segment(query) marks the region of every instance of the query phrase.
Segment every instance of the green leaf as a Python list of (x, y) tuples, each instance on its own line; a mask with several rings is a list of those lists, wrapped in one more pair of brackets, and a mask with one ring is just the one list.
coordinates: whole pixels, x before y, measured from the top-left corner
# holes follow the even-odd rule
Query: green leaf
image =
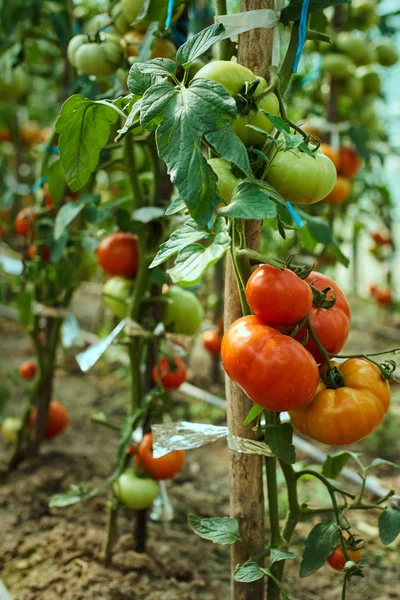
[(211, 132), (205, 135), (207, 141), (219, 155), (235, 165), (249, 177), (251, 177), (252, 173), (246, 148), (238, 136), (228, 127), (227, 127), (218, 131)]
[(326, 245), (332, 242), (333, 238), (332, 230), (327, 221), (319, 217), (314, 217), (308, 214), (301, 210), (297, 210), (298, 213), (306, 223), (309, 230), (314, 239), (318, 242)]
[(366, 467), (366, 470), (369, 470), (381, 465), (387, 465), (391, 467), (396, 469), (400, 469), (400, 465), (388, 460), (383, 459), (379, 458), (377, 458), (373, 460), (371, 464)]
[(167, 271), (173, 282), (178, 283), (183, 286), (191, 286), (198, 282), (208, 268), (222, 258), (230, 246), (230, 238), (227, 224), (224, 219), (217, 219), (214, 229), (215, 236), (210, 245), (206, 247), (200, 244), (193, 244), (180, 251), (173, 267)]
[(138, 48), (138, 52), (137, 63), (143, 63), (151, 59), (152, 49), (158, 39), (157, 34), (159, 28), (159, 24), (156, 20), (148, 25), (145, 35), (143, 39), (140, 43)]
[(365, 161), (369, 161), (371, 153), (369, 149), (368, 144), (370, 139), (370, 135), (368, 129), (361, 125), (352, 125), (348, 130), (348, 134), (351, 140), (355, 146), (358, 153)]
[(349, 266), (350, 262), (349, 258), (345, 256), (341, 250), (339, 245), (338, 244), (334, 239), (331, 243), (326, 246), (326, 248), (327, 252), (333, 254), (339, 262), (345, 266), (346, 268)]
[(263, 412), (264, 408), (261, 406), (257, 404), (253, 404), (253, 405), (248, 414), (244, 422), (243, 421), (243, 426), (247, 426), (248, 425), (253, 421)]
[(294, 464), (296, 460), (296, 454), (294, 445), (292, 444), (293, 434), (293, 426), (289, 423), (283, 423), (273, 426), (268, 426), (266, 429), (266, 434), (265, 441), (271, 449), (274, 454), (284, 462), (288, 464)]
[(290, 127), (288, 123), (282, 119), (282, 117), (273, 114), (268, 112), (263, 109), (260, 109), (260, 112), (264, 114), (278, 131), (290, 133)]
[(172, 256), (191, 244), (192, 244), (202, 239), (210, 232), (201, 228), (196, 222), (191, 219), (188, 219), (183, 226), (173, 232), (168, 240), (160, 245), (160, 249), (150, 265), (150, 269), (168, 260)]
[(267, 574), (266, 570), (262, 568), (255, 562), (249, 562), (243, 564), (236, 567), (233, 575), (233, 579), (240, 582), (245, 583), (250, 583), (258, 580), (262, 578)]
[(87, 204), (87, 196), (83, 196), (78, 200), (74, 202), (69, 202), (63, 205), (57, 214), (55, 219), (54, 234), (54, 239), (59, 240), (67, 226), (71, 223)]
[(90, 484), (86, 483), (77, 485), (73, 483), (70, 487), (66, 492), (53, 495), (49, 502), (49, 508), (62, 508), (70, 506), (93, 497), (99, 492), (99, 488), (91, 488)]
[(327, 477), (332, 479), (336, 479), (340, 474), (342, 470), (346, 465), (350, 458), (355, 458), (357, 463), (359, 454), (354, 453), (346, 451), (332, 455), (328, 455), (323, 465), (322, 470), (322, 474)]
[(127, 82), (128, 88), (134, 96), (142, 97), (148, 88), (160, 81), (160, 77), (155, 75), (143, 72), (141, 68), (143, 64), (139, 63), (134, 63), (130, 69)]
[(66, 184), (65, 174), (62, 165), (61, 160), (58, 159), (51, 164), (47, 169), (47, 182), (49, 193), (54, 204), (58, 204), (64, 196)]
[(318, 523), (311, 531), (306, 541), (306, 545), (302, 559), (300, 570), (300, 577), (304, 578), (310, 575), (322, 567), (329, 556), (340, 542), (340, 537), (337, 529), (337, 525), (329, 523)]
[(19, 293), (16, 300), (16, 304), (19, 316), (19, 320), (23, 327), (30, 329), (33, 324), (33, 295), (29, 290), (24, 290)]
[(133, 220), (138, 221), (142, 223), (148, 223), (161, 217), (164, 216), (164, 209), (160, 207), (143, 207), (133, 212)]
[(203, 538), (222, 545), (230, 545), (241, 540), (239, 528), (239, 524), (237, 520), (229, 517), (215, 518), (201, 518), (189, 513), (188, 518), (188, 523), (191, 529), (199, 536)]
[[(281, 12), (281, 21), (285, 26), (291, 21), (295, 21), (300, 19), (303, 4), (303, 0), (292, 0), (288, 6), (284, 8)], [(350, 4), (351, 0), (310, 0), (309, 4), (308, 13), (324, 10), (326, 8), (330, 6), (334, 6), (342, 4)]]
[(155, 76), (168, 77), (176, 72), (177, 64), (173, 60), (166, 58), (156, 58), (143, 63), (136, 63), (139, 70), (143, 73)]
[(276, 217), (277, 211), (276, 204), (271, 198), (277, 193), (271, 187), (271, 194), (268, 194), (266, 188), (261, 189), (260, 187), (251, 181), (245, 180), (238, 185), (233, 192), (232, 199), (229, 205), (222, 207), (218, 209), (218, 214), (222, 216), (227, 216), (232, 218), (255, 219), (264, 219)]
[(400, 511), (394, 508), (390, 507), (386, 507), (384, 511), (380, 515), (378, 521), (380, 539), (384, 545), (388, 545), (395, 541), (395, 540), (400, 533)]
[(176, 58), (179, 63), (185, 67), (192, 63), (197, 58), (203, 54), (215, 43), (222, 38), (225, 32), (225, 27), (221, 24), (214, 24), (201, 31), (192, 37), (178, 49)]
[(279, 549), (273, 548), (271, 548), (270, 555), (269, 569), (274, 563), (284, 560), (288, 560), (293, 559), (295, 558), (295, 554), (291, 552), (283, 551)]
[(118, 114), (112, 107), (89, 100), (78, 95), (74, 95), (64, 103), (56, 123), (56, 130), (60, 135), (59, 145), (60, 157), (68, 185), (73, 192), (82, 188), (98, 164), (100, 152), (108, 140), (112, 126), (119, 118)]
[(193, 219), (201, 225), (207, 225), (220, 201), (216, 185), (216, 177), (202, 154), (202, 136), (208, 133), (225, 127), (227, 122), (236, 115), (236, 105), (234, 100), (222, 86), (215, 82), (205, 79), (194, 79), (188, 88), (175, 89), (167, 80), (154, 85), (144, 94), (141, 112), (141, 124), (147, 130), (151, 131), (155, 129), (159, 155), (166, 163), (172, 182), (177, 188)]
[(116, 138), (118, 141), (124, 137), (128, 133), (133, 129), (134, 129), (138, 126), (139, 122), (137, 118), (140, 112), (141, 106), (141, 100), (139, 99), (133, 104), (130, 112), (126, 120), (121, 129), (118, 129), (118, 134)]
[(180, 212), (186, 208), (186, 204), (179, 196), (173, 200), (170, 204), (165, 211), (165, 215), (168, 216), (175, 214), (179, 212)]

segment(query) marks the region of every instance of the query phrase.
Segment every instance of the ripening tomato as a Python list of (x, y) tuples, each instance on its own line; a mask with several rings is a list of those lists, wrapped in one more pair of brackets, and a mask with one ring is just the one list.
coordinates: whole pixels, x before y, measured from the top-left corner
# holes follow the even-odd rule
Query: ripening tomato
[(378, 231), (374, 231), (376, 232), (371, 232), (371, 236), (374, 241), (377, 245), (390, 245), (391, 243), (391, 237), (389, 233)]
[[(140, 46), (144, 39), (145, 34), (135, 30), (130, 30), (124, 34), (123, 38), (121, 38), (120, 43), (123, 50), (128, 57), (137, 57), (139, 54)], [(156, 40), (151, 52), (151, 59), (160, 58), (165, 58), (174, 59), (176, 54), (176, 47), (172, 41), (164, 38), (160, 38)]]
[(139, 467), (151, 474), (152, 478), (157, 481), (162, 480), (171, 479), (182, 469), (185, 459), (185, 452), (182, 450), (175, 450), (159, 458), (154, 458), (152, 445), (153, 437), (151, 433), (147, 433), (143, 438), (137, 449), (137, 453), (135, 455), (135, 461), (138, 467)]
[(324, 199), (324, 201), (330, 204), (340, 204), (344, 202), (349, 196), (351, 191), (351, 186), (349, 181), (346, 177), (338, 176), (335, 184), (331, 192)]
[(139, 510), (143, 510), (148, 508), (151, 506), (158, 495), (159, 491), (158, 484), (153, 479), (140, 477), (131, 469), (127, 469), (115, 482), (113, 487), (115, 496), (119, 499), (122, 504), (132, 509)]
[(21, 364), (19, 368), (19, 373), (21, 377), (22, 378), (26, 380), (30, 380), (34, 378), (36, 374), (37, 370), (36, 364), (31, 361), (26, 361), (22, 363)]
[(292, 423), (300, 432), (306, 436), (323, 443), (338, 446), (353, 444), (366, 437), (376, 429), (383, 419), (388, 410), (390, 403), (390, 389), (388, 381), (382, 379), (381, 373), (377, 366), (364, 358), (351, 358), (340, 364), (336, 365), (344, 375), (344, 386), (336, 389), (330, 389), (326, 387), (325, 383), (321, 380), (316, 394), (308, 404), (290, 412)]
[(315, 158), (297, 149), (289, 151), (278, 151), (272, 159), (266, 178), (269, 183), (278, 191), (285, 200), (295, 203), (306, 204), (312, 204), (318, 202), (326, 197), (332, 190), (336, 181), (337, 176), (335, 166), (331, 160), (321, 152), (315, 153)]
[(337, 149), (330, 145), (325, 143), (321, 143), (319, 150), (332, 161), (336, 168), (337, 170), (339, 167), (340, 161), (339, 152)]
[(19, 211), (15, 219), (14, 225), (16, 233), (24, 237), (28, 237), (32, 229), (32, 225), (35, 220), (36, 216), (35, 212), (29, 207), (28, 207)]
[[(340, 571), (344, 568), (346, 561), (341, 545), (339, 544), (335, 549), (332, 554), (328, 557), (327, 562), (335, 571)], [(356, 563), (360, 562), (361, 558), (361, 552), (358, 550), (353, 550), (348, 548), (347, 551), (350, 560)]]
[(278, 324), (284, 326), (297, 323), (307, 315), (312, 308), (313, 298), (310, 286), (289, 269), (279, 269), (266, 264), (257, 268), (251, 275), (246, 286), (246, 299), (253, 313), (262, 318), (268, 323), (273, 325)]
[(355, 177), (360, 169), (362, 164), (362, 160), (354, 148), (350, 147), (341, 147), (339, 150), (340, 161), (340, 165), (338, 171), (339, 175), (349, 178)]
[(221, 350), (222, 339), (219, 333), (216, 329), (212, 329), (204, 332), (202, 336), (203, 347), (212, 355), (219, 355)]
[[(343, 347), (347, 339), (349, 333), (351, 317), (351, 312), (346, 297), (334, 281), (325, 275), (313, 270), (305, 280), (321, 291), (330, 287), (332, 291), (327, 293), (327, 299), (329, 300), (335, 297), (336, 301), (333, 307), (327, 308), (313, 306), (310, 315), (310, 322), (319, 341), (326, 350), (332, 354), (338, 354)], [(313, 340), (309, 337), (305, 347), (312, 355), (318, 363), (323, 362), (323, 357), (317, 347)], [(301, 339), (305, 333), (305, 329), (302, 328), (296, 336), (296, 339)]]
[(375, 292), (374, 296), (376, 300), (377, 303), (382, 306), (389, 306), (393, 304), (393, 297), (390, 289), (388, 289), (378, 288)]
[(4, 419), (1, 425), (1, 432), (6, 440), (13, 443), (17, 440), (18, 433), (21, 428), (22, 424), (22, 419), (15, 417), (8, 417)]
[(254, 402), (266, 409), (276, 411), (284, 411), (306, 404), (313, 396), (317, 388), (319, 377), (318, 368), (315, 361), (308, 351), (297, 341), (287, 336), (283, 335), (276, 329), (268, 325), (259, 316), (245, 316), (234, 322), (226, 331), (222, 341), (221, 355), (222, 363), (227, 374), (247, 395)]
[(166, 389), (177, 389), (186, 381), (187, 375), (187, 368), (184, 362), (179, 358), (175, 358), (171, 361), (165, 358), (161, 358), (158, 364), (153, 367), (152, 374), (153, 381), (157, 384), (160, 377), (162, 386)]
[[(68, 414), (66, 408), (59, 402), (55, 400), (50, 402), (46, 424), (43, 436), (46, 439), (51, 439), (63, 432), (67, 427), (69, 420)], [(33, 409), (31, 412), (29, 425), (32, 427), (36, 419), (37, 413), (37, 409)]]
[(138, 239), (136, 235), (129, 233), (116, 232), (109, 235), (102, 240), (97, 250), (97, 256), (99, 264), (107, 274), (125, 277), (133, 277), (137, 274), (139, 258), (138, 245)]
[(23, 144), (29, 147), (35, 144), (40, 142), (40, 128), (39, 124), (35, 121), (27, 121), (21, 125), (20, 130), (20, 134), (21, 140)]

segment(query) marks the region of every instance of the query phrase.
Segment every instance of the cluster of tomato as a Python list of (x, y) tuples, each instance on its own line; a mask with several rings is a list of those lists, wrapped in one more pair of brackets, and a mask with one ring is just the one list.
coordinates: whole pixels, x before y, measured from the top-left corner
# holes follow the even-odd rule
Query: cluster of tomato
[(133, 455), (135, 463), (136, 469), (129, 468), (118, 478), (114, 485), (114, 492), (117, 498), (126, 506), (133, 509), (140, 510), (146, 509), (153, 503), (159, 492), (157, 481), (172, 479), (182, 468), (185, 461), (185, 454), (183, 450), (177, 450), (169, 453), (159, 458), (153, 457), (153, 450), (152, 446), (153, 438), (152, 433), (147, 433), (143, 438), (139, 445), (131, 445), (128, 450), (129, 454)]
[[(252, 273), (246, 287), (246, 299), (254, 315), (241, 317), (229, 327), (222, 340), (221, 357), (224, 368), (229, 377), (239, 385), (251, 400), (269, 411), (290, 411), (292, 422), (298, 430), (310, 438), (332, 445), (345, 445), (354, 443), (370, 434), (381, 422), (390, 405), (390, 391), (388, 382), (382, 378), (379, 368), (365, 358), (351, 358), (340, 364), (328, 360), (339, 353), (346, 341), (349, 333), (351, 314), (346, 297), (334, 281), (319, 272), (312, 272), (303, 280), (288, 268), (280, 269), (264, 264)], [(331, 381), (327, 375), (334, 369), (341, 372), (341, 384)]]
[(327, 144), (321, 144), (320, 149), (325, 155), (329, 157), (335, 166), (337, 171), (337, 177), (336, 182), (332, 190), (323, 200), (330, 204), (341, 204), (350, 196), (351, 190), (351, 179), (355, 177), (361, 168), (362, 160), (353, 147), (345, 146), (336, 149)]
[[(98, 14), (87, 22), (83, 33), (78, 34), (71, 39), (68, 46), (68, 60), (77, 70), (89, 76), (104, 77), (116, 74), (121, 83), (125, 85), (127, 80), (127, 73), (124, 67), (128, 67), (137, 57), (147, 29), (150, 23), (144, 20), (136, 24), (135, 22), (144, 5), (144, 0), (123, 0), (114, 4), (109, 13)], [(157, 37), (154, 42), (152, 49), (151, 58), (174, 58), (176, 53), (176, 47), (172, 41), (164, 37)], [(183, 3), (174, 11), (173, 20), (177, 20), (184, 7)]]
[(385, 288), (379, 287), (375, 284), (369, 284), (369, 290), (371, 295), (375, 300), (379, 306), (386, 307), (393, 305), (393, 296), (391, 291), (389, 288)]

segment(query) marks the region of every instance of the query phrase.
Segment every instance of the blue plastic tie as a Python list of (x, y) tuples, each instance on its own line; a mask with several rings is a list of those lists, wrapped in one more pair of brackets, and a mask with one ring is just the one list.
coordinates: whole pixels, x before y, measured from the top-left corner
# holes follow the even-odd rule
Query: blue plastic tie
[(286, 202), (289, 212), (293, 219), (297, 227), (300, 228), (304, 226), (304, 224), (300, 217), (295, 210), (290, 202)]
[(51, 146), (46, 145), (44, 148), (45, 152), (52, 154), (58, 155), (59, 154), (59, 150), (57, 146)]
[(174, 0), (169, 0), (168, 3), (168, 8), (165, 26), (165, 30), (169, 28), (171, 24), (174, 6)]
[(303, 0), (303, 3), (301, 11), (299, 30), (299, 40), (297, 49), (296, 53), (295, 62), (293, 70), (293, 73), (296, 73), (300, 60), (302, 52), (303, 47), (306, 40), (307, 26), (307, 16), (308, 12), (309, 0)]
[(43, 176), (39, 179), (32, 185), (31, 190), (33, 192), (34, 192), (38, 189), (46, 182), (47, 178), (47, 176)]

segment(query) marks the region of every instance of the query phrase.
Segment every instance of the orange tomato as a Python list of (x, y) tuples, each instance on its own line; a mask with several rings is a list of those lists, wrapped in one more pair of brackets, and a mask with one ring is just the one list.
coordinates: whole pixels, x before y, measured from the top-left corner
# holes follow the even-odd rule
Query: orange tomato
[[(121, 40), (120, 43), (127, 56), (131, 57), (135, 57), (139, 55), (139, 48), (144, 38), (144, 34), (135, 30), (131, 30), (126, 33)], [(176, 48), (172, 41), (160, 37), (156, 42), (152, 50), (151, 58), (168, 58), (172, 59), (175, 58)]]
[(221, 348), (222, 339), (218, 331), (214, 329), (203, 332), (202, 338), (203, 346), (210, 354), (215, 355), (220, 354)]
[(391, 244), (391, 238), (389, 233), (378, 231), (374, 231), (376, 232), (371, 232), (371, 236), (374, 241), (377, 245), (387, 245)]
[(323, 142), (320, 146), (319, 150), (329, 158), (331, 159), (337, 169), (338, 169), (340, 164), (340, 160), (339, 151), (331, 146), (331, 145), (324, 143)]
[[(64, 431), (68, 425), (69, 419), (68, 414), (64, 406), (58, 401), (55, 400), (50, 402), (46, 424), (43, 436), (46, 439), (51, 439)], [(37, 413), (37, 409), (33, 409), (31, 412), (29, 425), (32, 427), (36, 419)]]
[[(48, 245), (44, 243), (41, 247), (41, 249), (40, 256), (42, 261), (46, 262), (49, 260), (50, 256), (50, 250)], [(37, 257), (37, 250), (38, 250), (37, 246), (32, 244), (33, 245), (29, 245), (26, 252), (27, 252), (28, 257), (32, 260)]]
[(161, 358), (158, 364), (153, 367), (152, 376), (154, 383), (158, 383), (160, 377), (162, 386), (166, 389), (177, 389), (186, 381), (187, 375), (187, 368), (185, 363), (179, 358), (174, 358), (172, 361), (165, 358)]
[(339, 157), (340, 163), (338, 171), (338, 174), (343, 176), (349, 178), (355, 177), (360, 169), (362, 164), (362, 160), (354, 148), (350, 147), (343, 147), (339, 149)]
[(32, 146), (32, 145), (40, 142), (40, 134), (41, 132), (39, 124), (35, 121), (26, 121), (20, 128), (20, 136), (22, 143), (28, 147)]
[[(327, 561), (330, 566), (336, 571), (340, 571), (344, 568), (346, 561), (341, 545), (339, 544), (335, 549), (333, 553), (328, 557)], [(356, 563), (360, 562), (361, 558), (361, 552), (358, 550), (347, 549), (347, 553), (349, 557), (349, 559)]]
[(152, 446), (152, 434), (148, 433), (143, 438), (139, 446), (135, 455), (135, 461), (138, 466), (150, 474), (155, 481), (164, 480), (173, 478), (182, 468), (185, 460), (185, 454), (183, 450), (175, 450), (159, 458), (154, 458)]
[(390, 289), (387, 289), (379, 288), (375, 291), (374, 296), (375, 298), (377, 303), (382, 306), (389, 306), (393, 304), (393, 299), (392, 294)]
[(344, 202), (350, 195), (351, 189), (350, 183), (348, 179), (339, 175), (333, 188), (331, 192), (326, 196), (324, 200), (330, 204), (340, 204)]
[(22, 363), (21, 364), (19, 368), (19, 373), (21, 377), (22, 378), (26, 380), (30, 380), (34, 378), (36, 374), (37, 370), (36, 364), (31, 361), (26, 361)]
[(21, 236), (26, 237), (31, 233), (32, 225), (36, 217), (36, 215), (30, 207), (28, 207), (19, 211), (15, 219), (14, 225), (16, 233)]

